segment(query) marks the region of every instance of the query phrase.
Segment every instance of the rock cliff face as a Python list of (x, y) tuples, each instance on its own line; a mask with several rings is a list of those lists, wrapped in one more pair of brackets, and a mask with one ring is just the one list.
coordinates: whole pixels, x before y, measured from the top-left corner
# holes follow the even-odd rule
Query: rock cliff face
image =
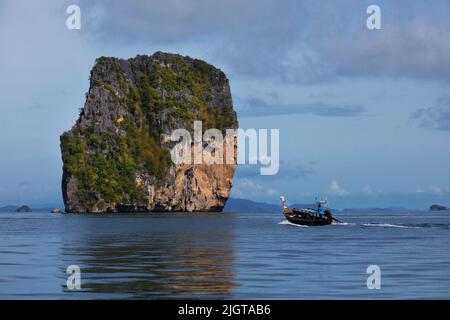
[(89, 90), (86, 96), (86, 102), (78, 120), (71, 130), (60, 136), (63, 165), (62, 189), (66, 212), (125, 212), (148, 211), (221, 211), (228, 198), (236, 165), (237, 141), (233, 141), (233, 164), (173, 164), (169, 151), (176, 143), (169, 139), (174, 129), (184, 128), (192, 133), (195, 120), (202, 121), (203, 129), (216, 128), (225, 133), (226, 129), (237, 128), (237, 118), (233, 108), (228, 79), (222, 71), (202, 61), (178, 55), (158, 52), (150, 56), (138, 56), (132, 59), (99, 58), (91, 72)]

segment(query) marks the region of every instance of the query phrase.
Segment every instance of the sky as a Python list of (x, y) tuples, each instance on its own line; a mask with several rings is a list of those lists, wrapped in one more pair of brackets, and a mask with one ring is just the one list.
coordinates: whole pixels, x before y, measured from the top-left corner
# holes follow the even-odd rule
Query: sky
[[(290, 203), (311, 203), (315, 196), (328, 197), (332, 207), (391, 207), (425, 208), (436, 202), (450, 206), (450, 41), (450, 1), (376, 1), (353, 0), (341, 1), (224, 0), (106, 1), (44, 0), (40, 1), (0, 0), (0, 7), (0, 205), (25, 204), (36, 206), (62, 206), (61, 184), (62, 164), (58, 137), (75, 123), (89, 86), (89, 72), (98, 56), (132, 57), (157, 51), (167, 51), (202, 59), (222, 69), (228, 76), (241, 128), (275, 128), (280, 130), (280, 170), (276, 176), (261, 176), (254, 166), (241, 166), (237, 169), (231, 196), (274, 203), (282, 193)], [(367, 6), (377, 4), (381, 10), (381, 30), (369, 30), (366, 26)], [(66, 8), (73, 3), (81, 8), (81, 30), (68, 30)]]

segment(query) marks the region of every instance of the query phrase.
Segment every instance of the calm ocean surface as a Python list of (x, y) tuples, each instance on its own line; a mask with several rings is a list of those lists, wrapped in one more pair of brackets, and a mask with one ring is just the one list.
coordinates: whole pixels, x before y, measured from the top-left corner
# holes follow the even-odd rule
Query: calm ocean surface
[[(450, 299), (450, 213), (336, 213), (336, 217), (347, 223), (322, 227), (301, 227), (288, 224), (280, 213), (268, 214), (147, 214), (125, 215), (70, 215), (43, 213), (0, 213), (0, 299), (129, 299), (216, 298), (225, 299)], [(71, 291), (66, 288), (66, 267), (77, 264), (81, 269), (81, 290)], [(381, 290), (368, 290), (366, 284), (368, 266), (374, 264), (381, 267)]]

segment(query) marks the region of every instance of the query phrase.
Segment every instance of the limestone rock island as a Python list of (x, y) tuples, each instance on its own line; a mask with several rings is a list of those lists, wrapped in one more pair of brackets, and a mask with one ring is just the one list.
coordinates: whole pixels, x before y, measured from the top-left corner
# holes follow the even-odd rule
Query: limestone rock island
[(444, 206), (436, 204), (434, 204), (430, 206), (429, 210), (432, 211), (448, 211), (448, 208)]
[[(222, 71), (203, 61), (174, 54), (157, 52), (150, 56), (141, 55), (128, 60), (103, 57), (99, 58), (91, 71), (90, 85), (85, 104), (75, 125), (60, 137), (63, 163), (62, 189), (66, 212), (84, 213), (89, 212), (204, 211), (222, 211), (229, 196), (237, 158), (233, 155), (234, 162), (229, 164), (173, 164), (169, 152), (176, 143), (170, 139), (173, 130), (181, 128), (193, 131), (195, 121), (202, 121), (203, 132), (210, 128), (216, 128), (225, 134), (225, 129), (237, 129), (237, 117), (232, 104), (229, 81)], [(237, 142), (234, 142), (234, 149), (237, 154)]]

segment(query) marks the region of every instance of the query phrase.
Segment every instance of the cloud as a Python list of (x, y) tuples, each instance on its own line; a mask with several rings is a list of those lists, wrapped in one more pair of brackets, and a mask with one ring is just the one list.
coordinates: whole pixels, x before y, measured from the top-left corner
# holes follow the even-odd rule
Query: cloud
[(450, 29), (447, 15), (450, 5), (445, 1), (419, 1), (414, 4), (406, 0), (378, 2), (382, 11), (382, 30), (368, 30), (365, 25), (367, 16), (366, 9), (370, 2), (357, 0), (316, 2), (311, 0), (250, 0), (246, 1), (234, 0), (221, 1), (199, 0), (170, 0), (162, 2), (155, 0), (106, 1), (96, 2), (81, 0), (80, 4), (88, 33), (104, 44), (137, 43), (159, 46), (193, 43), (208, 58), (223, 65), (237, 75), (305, 83), (317, 81), (327, 81), (342, 77), (373, 77), (388, 76), (450, 81), (450, 75)]
[(339, 196), (343, 196), (348, 195), (348, 192), (340, 186), (336, 180), (333, 180), (330, 184), (329, 189), (332, 194)]
[(450, 193), (450, 189), (448, 187), (438, 186), (430, 186), (426, 188), (418, 188), (416, 191), (417, 194), (427, 194), (440, 196), (444, 195), (448, 195)]
[(32, 109), (39, 110), (43, 108), (42, 104), (38, 103), (40, 102), (34, 101), (30, 106), (29, 108)]
[(411, 115), (411, 120), (415, 121), (420, 127), (425, 128), (438, 130), (449, 131), (450, 129), (450, 96), (443, 96), (439, 98), (434, 106), (426, 108), (422, 108), (418, 110)]
[(233, 197), (249, 199), (263, 199), (268, 196), (271, 197), (279, 196), (280, 194), (279, 190), (275, 188), (268, 186), (264, 184), (248, 178), (241, 179), (235, 179), (235, 181), (232, 189)]
[(345, 117), (363, 115), (365, 110), (364, 107), (357, 105), (336, 105), (319, 102), (310, 104), (286, 104), (276, 103), (270, 104), (263, 100), (258, 98), (248, 98), (237, 103), (237, 111), (240, 117), (270, 116), (273, 115), (300, 114), (309, 114), (317, 116), (332, 117)]
[(436, 106), (438, 107), (432, 107), (418, 110), (413, 116), (413, 118), (417, 119), (421, 127), (440, 130), (449, 131), (450, 129), (450, 108), (448, 107)]
[(411, 117), (411, 119), (417, 122), (421, 127), (431, 129), (447, 131), (450, 131), (450, 97), (441, 97), (437, 102), (435, 106), (421, 109), (417, 110)]
[(379, 195), (383, 192), (379, 189), (377, 189), (369, 185), (366, 186), (365, 185), (362, 189), (363, 194), (370, 196)]
[(394, 23), (386, 25), (385, 29), (373, 32), (366, 30), (351, 38), (339, 37), (323, 45), (322, 55), (325, 61), (328, 61), (337, 74), (342, 77), (371, 76), (407, 77), (417, 79), (450, 80), (450, 43), (444, 39), (450, 39), (450, 29), (448, 24), (441, 25), (423, 17), (417, 17), (411, 21), (403, 23)]
[[(93, 2), (86, 0), (80, 0), (80, 5), (87, 20), (94, 32), (106, 41), (112, 38), (116, 40), (127, 42), (132, 41), (139, 41), (163, 43), (175, 43), (202, 37), (209, 35), (213, 36), (244, 32), (243, 27), (247, 30), (261, 27), (265, 21), (267, 25), (276, 24), (267, 19), (277, 13), (281, 14), (286, 8), (282, 6), (275, 0), (251, 0), (243, 2), (239, 0), (216, 1), (206, 0), (168, 0), (163, 2), (158, 0), (130, 0), (125, 3), (113, 0)], [(291, 0), (285, 4), (290, 7)]]
[[(37, 204), (42, 203), (59, 203), (61, 195), (61, 164), (59, 146), (59, 135), (73, 124), (76, 119), (77, 111), (76, 107), (82, 105), (84, 98), (83, 92), (89, 87), (89, 71), (97, 56), (92, 47), (88, 46), (78, 31), (68, 30), (65, 23), (67, 16), (63, 2), (59, 0), (31, 1), (21, 0), (10, 1), (2, 0), (0, 6), (0, 41), (1, 45), (0, 56), (0, 86), (2, 90), (0, 97), (0, 136), (5, 137), (0, 140), (2, 178), (0, 182), (0, 202)], [(21, 181), (32, 181), (31, 185), (20, 185)], [(62, 91), (71, 92), (64, 95)]]
[(281, 3), (276, 0), (232, 0), (222, 1), (200, 0), (169, 0), (164, 2), (157, 0), (130, 0), (126, 2), (114, 1), (102, 1), (96, 2), (80, 0), (86, 28), (89, 32), (88, 37), (93, 37), (96, 41), (107, 44), (144, 44), (159, 47), (183, 47), (193, 45), (197, 49), (210, 61), (227, 66), (227, 69), (241, 75), (286, 78), (290, 77), (292, 65), (288, 58), (289, 53), (293, 53), (293, 44), (299, 43), (300, 36), (309, 19), (300, 19), (299, 14), (307, 11), (309, 1), (300, 1), (288, 0)]
[(18, 184), (19, 187), (28, 187), (32, 185), (33, 184), (29, 181), (20, 181)]
[(290, 180), (294, 179), (297, 180), (302, 179), (307, 180), (314, 172), (314, 168), (310, 165), (296, 164), (289, 163), (285, 161), (281, 160), (279, 166), (279, 170), (277, 174), (272, 176), (262, 176), (260, 173), (260, 165), (255, 165), (245, 164), (239, 165), (236, 174), (237, 178), (244, 178), (261, 179), (266, 181), (279, 180)]

